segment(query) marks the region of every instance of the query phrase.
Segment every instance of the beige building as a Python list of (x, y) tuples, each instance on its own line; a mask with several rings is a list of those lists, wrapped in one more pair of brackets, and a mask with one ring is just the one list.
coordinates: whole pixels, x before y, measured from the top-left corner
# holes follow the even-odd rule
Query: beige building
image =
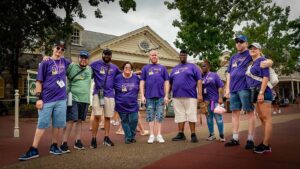
[[(85, 30), (82, 26), (75, 22), (73, 25), (74, 30), (71, 39), (73, 44), (69, 47), (71, 51), (71, 58), (72, 62), (78, 62), (78, 55), (81, 50), (87, 50), (91, 53), (90, 63), (94, 61), (102, 58), (102, 51), (107, 48), (111, 49), (113, 53), (112, 58), (112, 62), (118, 66), (121, 67), (124, 62), (128, 61), (132, 62), (135, 68), (140, 69), (145, 65), (149, 63), (149, 59), (148, 52), (153, 49), (157, 50), (160, 58), (159, 63), (165, 65), (169, 70), (179, 63), (178, 52), (148, 26), (146, 26), (120, 36), (111, 35), (102, 33)], [(19, 78), (19, 88), (21, 97), (25, 99), (27, 95), (27, 70), (37, 70), (38, 64), (42, 58), (40, 53), (25, 52), (20, 59)], [(12, 80), (8, 71), (3, 71), (0, 75), (0, 101), (4, 99), (12, 99), (13, 97)]]

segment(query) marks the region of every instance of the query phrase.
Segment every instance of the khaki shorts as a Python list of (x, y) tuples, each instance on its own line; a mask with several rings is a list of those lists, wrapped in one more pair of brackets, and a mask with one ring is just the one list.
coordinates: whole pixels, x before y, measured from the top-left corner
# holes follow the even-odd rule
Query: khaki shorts
[(92, 115), (104, 115), (106, 117), (111, 117), (109, 118), (113, 117), (115, 111), (114, 110), (115, 106), (115, 102), (114, 98), (112, 98), (104, 97), (104, 105), (105, 103), (104, 107), (99, 105), (99, 100), (98, 95), (93, 95), (92, 105), (93, 111)]
[(197, 122), (197, 99), (193, 98), (173, 98), (174, 109), (175, 115), (175, 123), (179, 123), (188, 121), (191, 122)]

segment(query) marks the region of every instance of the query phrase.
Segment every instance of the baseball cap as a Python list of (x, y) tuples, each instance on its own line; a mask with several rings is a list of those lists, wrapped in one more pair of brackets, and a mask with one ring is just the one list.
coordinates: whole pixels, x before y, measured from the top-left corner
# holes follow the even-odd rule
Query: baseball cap
[(62, 40), (58, 40), (54, 42), (54, 46), (59, 46), (65, 48), (66, 48), (65, 42)]
[(79, 54), (79, 56), (83, 56), (89, 58), (89, 56), (90, 56), (88, 51), (84, 50), (81, 50)]
[(248, 42), (248, 40), (246, 36), (244, 35), (240, 35), (236, 37), (235, 40), (235, 41), (240, 40), (245, 41), (243, 42)]
[(256, 42), (254, 42), (248, 46), (248, 50), (249, 49), (253, 47), (257, 48), (258, 49), (262, 49), (262, 48), (260, 44)]

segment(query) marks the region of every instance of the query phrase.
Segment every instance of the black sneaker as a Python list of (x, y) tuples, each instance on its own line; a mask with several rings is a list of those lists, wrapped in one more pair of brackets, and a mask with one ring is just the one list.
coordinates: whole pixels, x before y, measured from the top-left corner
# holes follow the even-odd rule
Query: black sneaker
[(57, 155), (61, 155), (62, 153), (62, 152), (58, 147), (57, 143), (53, 143), (50, 147), (50, 151), (48, 151), (52, 154)]
[(132, 144), (131, 139), (125, 139), (125, 144), (131, 144), (131, 142)]
[(248, 149), (253, 150), (254, 146), (254, 142), (251, 140), (247, 140), (247, 142), (245, 146), (245, 149), (250, 150)]
[(254, 147), (254, 152), (260, 154), (264, 153), (268, 153), (271, 152), (271, 147), (269, 146), (267, 146), (262, 143), (258, 145), (259, 146)]
[(77, 140), (75, 143), (74, 148), (78, 150), (84, 150), (85, 148), (81, 141), (82, 140)]
[(63, 143), (60, 147), (60, 148), (63, 154), (64, 153), (70, 153), (70, 151), (68, 147), (67, 142), (63, 142)]
[(191, 142), (193, 143), (197, 143), (198, 141), (198, 139), (195, 133), (191, 134)]
[(238, 140), (231, 139), (230, 141), (224, 144), (225, 147), (229, 147), (236, 146), (240, 145)]
[(136, 143), (136, 139), (131, 139), (131, 141), (130, 139), (131, 143)]
[(108, 136), (106, 136), (105, 135), (103, 144), (107, 146), (114, 146), (114, 143), (110, 140)]
[(91, 141), (91, 146), (89, 147), (93, 149), (97, 148), (97, 142), (96, 137), (93, 137)]
[(182, 141), (186, 140), (186, 138), (183, 132), (179, 132), (173, 139), (172, 137), (172, 141)]
[(23, 155), (18, 158), (20, 161), (24, 161), (29, 160), (34, 158), (38, 158), (39, 156), (39, 154), (38, 149), (34, 148), (35, 147), (30, 147), (30, 149), (26, 152), (27, 153)]

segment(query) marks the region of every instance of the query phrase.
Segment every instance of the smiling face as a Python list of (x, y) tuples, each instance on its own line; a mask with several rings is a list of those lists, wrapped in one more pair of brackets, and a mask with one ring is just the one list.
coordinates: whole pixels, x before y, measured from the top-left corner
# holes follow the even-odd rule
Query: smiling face
[(249, 47), (249, 52), (252, 58), (253, 57), (255, 58), (261, 55), (261, 50), (253, 46), (250, 48)]
[(79, 65), (82, 67), (86, 67), (87, 66), (89, 62), (88, 57), (84, 56), (79, 56)]
[(131, 74), (132, 68), (130, 64), (128, 63), (126, 64), (125, 65), (123, 69), (124, 74), (127, 76), (129, 76)]
[(187, 62), (187, 54), (185, 53), (180, 53), (179, 58), (181, 63), (183, 64)]
[(158, 62), (158, 55), (157, 51), (153, 50), (151, 51), (150, 51), (149, 55), (151, 63), (153, 64), (157, 64)]
[(242, 52), (246, 50), (247, 49), (248, 43), (240, 39), (236, 39), (235, 41), (236, 43), (236, 48), (238, 52)]
[(59, 58), (60, 57), (63, 55), (64, 51), (65, 51), (64, 46), (56, 46), (54, 47), (53, 48), (53, 55)]

